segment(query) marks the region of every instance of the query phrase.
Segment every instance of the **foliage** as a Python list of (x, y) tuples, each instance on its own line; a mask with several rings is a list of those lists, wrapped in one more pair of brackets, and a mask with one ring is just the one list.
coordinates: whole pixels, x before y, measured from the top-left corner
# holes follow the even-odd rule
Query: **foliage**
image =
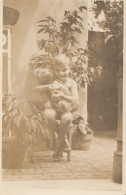
[(99, 23), (99, 24), (104, 30), (108, 30), (106, 32), (106, 36), (105, 41), (108, 47), (110, 48), (111, 54), (113, 54), (113, 59), (115, 62), (117, 61), (121, 63), (122, 63), (123, 55), (123, 1), (100, 1), (96, 0), (95, 3), (96, 6), (94, 8), (95, 17), (97, 18), (100, 14), (102, 10), (103, 11), (105, 15), (105, 20)]
[[(32, 68), (43, 67), (49, 64), (49, 63), (52, 64), (53, 57), (61, 53), (65, 53), (70, 59), (70, 77), (74, 79), (78, 84), (78, 86), (84, 87), (86, 82), (88, 82), (88, 84), (101, 74), (101, 70), (98, 65), (98, 67), (88, 67), (88, 61), (90, 57), (92, 54), (88, 49), (89, 44), (87, 44), (87, 48), (79, 48), (79, 45), (77, 40), (77, 36), (82, 33), (84, 29), (83, 24), (83, 11), (88, 9), (84, 6), (80, 6), (77, 10), (71, 11), (65, 11), (63, 21), (58, 24), (55, 18), (54, 14), (51, 14), (44, 19), (40, 20), (38, 23), (39, 28), (38, 33), (42, 35), (42, 38), (45, 33), (47, 38), (43, 38), (37, 41), (37, 43), (38, 47), (41, 52), (41, 55), (31, 57), (30, 64)], [(90, 48), (91, 50), (91, 46), (90, 44)]]
[(65, 11), (64, 14), (64, 18), (63, 20), (57, 28), (57, 22), (54, 16), (54, 15), (47, 16), (45, 20), (41, 20), (37, 23), (41, 23), (41, 25), (39, 24), (40, 29), (39, 29), (38, 33), (39, 33), (43, 32), (48, 34), (48, 40), (42, 39), (39, 41), (38, 42), (38, 46), (40, 50), (44, 49), (48, 52), (48, 56), (50, 54), (54, 55), (53, 56), (58, 54), (59, 52), (64, 53), (68, 52), (68, 51), (72, 45), (73, 47), (77, 42), (78, 44), (76, 37), (75, 38), (75, 33), (82, 33), (81, 29), (83, 29), (83, 27), (82, 23), (83, 19), (81, 15), (80, 14), (83, 10), (84, 9), (88, 9), (84, 6), (80, 6), (77, 10), (71, 12), (69, 11)]
[[(7, 129), (11, 132), (11, 136), (12, 136), (16, 137), (19, 141), (27, 143), (27, 144), (36, 142), (36, 136), (45, 136), (47, 139), (47, 136), (46, 125), (47, 124), (45, 116), (40, 112), (38, 112), (38, 109), (37, 109), (35, 104), (32, 103), (30, 106), (30, 102), (28, 102), (24, 100), (21, 101), (21, 100), (15, 97), (16, 96), (11, 94), (7, 94), (3, 96), (3, 118), (2, 116), (3, 124), (3, 129), (2, 127), (3, 133), (2, 131), (3, 136), (7, 136), (5, 134), (5, 130)], [(27, 113), (27, 109), (31, 106), (32, 106), (30, 110), (30, 114)]]
[(74, 119), (73, 121), (74, 129), (74, 134), (76, 131), (76, 133), (85, 135), (88, 134), (93, 134), (92, 128), (90, 126), (88, 122), (84, 120), (84, 119), (81, 115), (77, 115)]
[[(88, 42), (88, 44), (86, 48), (85, 49), (81, 48), (79, 48), (75, 51), (74, 52), (74, 56), (76, 56), (77, 60), (71, 63), (71, 68), (70, 77), (74, 79), (79, 85), (79, 86), (83, 87), (85, 84), (86, 83), (90, 84), (93, 81), (99, 78), (100, 80), (101, 76), (102, 68), (99, 64), (98, 66), (94, 53), (95, 49), (93, 44), (90, 42)], [(90, 59), (91, 62), (89, 67), (87, 64)]]

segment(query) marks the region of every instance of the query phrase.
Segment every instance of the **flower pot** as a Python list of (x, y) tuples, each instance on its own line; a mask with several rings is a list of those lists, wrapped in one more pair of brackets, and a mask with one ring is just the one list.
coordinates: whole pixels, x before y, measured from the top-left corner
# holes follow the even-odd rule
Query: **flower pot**
[(23, 163), (26, 149), (26, 145), (22, 143), (17, 141), (15, 138), (11, 137), (3, 137), (2, 140), (2, 168), (5, 169), (17, 169), (22, 168)]
[(74, 133), (72, 137), (72, 149), (75, 150), (85, 150), (83, 151), (89, 150), (93, 136), (93, 134), (89, 133), (91, 134), (85, 134), (87, 135), (82, 134)]
[(3, 7), (3, 24), (5, 25), (9, 25), (13, 26), (17, 23), (19, 16), (20, 13), (15, 9), (4, 6)]

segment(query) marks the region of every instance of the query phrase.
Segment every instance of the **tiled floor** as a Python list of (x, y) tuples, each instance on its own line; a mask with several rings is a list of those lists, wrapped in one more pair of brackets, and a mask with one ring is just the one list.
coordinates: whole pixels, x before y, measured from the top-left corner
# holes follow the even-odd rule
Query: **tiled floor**
[(64, 156), (63, 161), (59, 162), (53, 162), (52, 155), (52, 151), (48, 151), (36, 152), (35, 155), (35, 161), (32, 165), (26, 158), (22, 170), (3, 170), (3, 180), (9, 180), (13, 181), (20, 180), (60, 180), (87, 179), (112, 179), (113, 159), (114, 152), (116, 149), (115, 133), (114, 133), (110, 131), (105, 131), (107, 132), (95, 132), (94, 138), (93, 140), (89, 151), (80, 151), (76, 150), (72, 151), (72, 158), (70, 162), (67, 162), (66, 158), (66, 154), (64, 154)]

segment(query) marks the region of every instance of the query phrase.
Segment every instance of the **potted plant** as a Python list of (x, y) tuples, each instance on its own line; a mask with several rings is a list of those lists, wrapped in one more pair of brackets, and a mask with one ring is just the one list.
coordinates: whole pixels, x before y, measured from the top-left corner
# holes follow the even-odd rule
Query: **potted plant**
[(14, 26), (17, 22), (20, 14), (19, 11), (16, 10), (16, 9), (4, 6), (3, 7), (3, 24), (5, 25), (9, 25)]
[(21, 114), (20, 108), (19, 110), (17, 99), (12, 95), (4, 95), (3, 98), (3, 121), (2, 126), (3, 124), (2, 133), (2, 167), (5, 168), (19, 168), (22, 164), (25, 152), (26, 146), (25, 140), (24, 138), (25, 134), (24, 123), (24, 116), (22, 112)]
[(72, 145), (72, 149), (77, 150), (89, 150), (93, 136), (93, 132), (89, 124), (88, 125), (88, 121), (87, 123), (82, 116), (78, 115), (74, 118), (73, 123), (74, 127), (73, 128)]
[[(47, 139), (47, 130), (45, 135), (46, 124), (45, 119), (42, 112), (38, 112), (37, 108), (34, 104), (29, 102), (25, 100), (22, 100), (16, 97), (15, 95), (11, 94), (7, 94), (3, 96), (3, 114), (2, 121), (3, 119), (2, 127), (3, 125), (2, 132), (2, 167), (5, 168), (22, 168), (22, 166), (24, 159), (25, 154), (27, 147), (34, 145), (36, 145), (37, 139), (37, 137), (41, 136), (41, 140), (43, 137)], [(34, 112), (33, 110), (34, 107)]]

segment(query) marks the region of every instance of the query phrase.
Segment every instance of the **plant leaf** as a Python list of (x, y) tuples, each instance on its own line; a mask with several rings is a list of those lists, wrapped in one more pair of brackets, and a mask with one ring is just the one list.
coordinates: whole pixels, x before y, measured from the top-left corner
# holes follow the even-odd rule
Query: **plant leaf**
[(13, 103), (10, 103), (10, 105), (8, 109), (9, 112), (13, 107), (14, 106)]
[(38, 23), (43, 22), (48, 22), (48, 20), (42, 20), (38, 21)]
[(87, 7), (85, 6), (80, 6), (79, 9), (82, 13), (83, 9), (87, 10)]
[(79, 16), (76, 17), (79, 18), (82, 22), (83, 20), (83, 18)]
[(46, 27), (46, 28), (50, 26), (48, 25), (43, 25), (45, 24), (41, 25), (37, 25), (41, 27)]
[(107, 44), (107, 42), (115, 35), (109, 34), (108, 34), (105, 39), (105, 44)]
[(69, 22), (61, 22), (60, 25), (61, 23), (63, 27), (64, 26), (68, 27), (70, 24)]
[(18, 128), (19, 128), (22, 118), (22, 114), (20, 114), (16, 119), (16, 124)]
[(24, 120), (26, 121), (26, 127), (29, 133), (31, 133), (31, 123), (28, 119)]
[(35, 121), (31, 119), (31, 123), (33, 131), (36, 132), (36, 126)]
[(40, 33), (42, 32), (45, 31), (45, 28), (42, 28), (37, 32)]
[(70, 40), (76, 43), (78, 43), (75, 37), (73, 36), (68, 37), (70, 38)]
[(71, 11), (66, 11), (65, 9), (64, 16), (65, 16), (69, 14), (70, 12)]
[(12, 111), (10, 117), (15, 117), (18, 113), (18, 112), (16, 108), (13, 112)]
[(78, 33), (82, 33), (80, 29), (76, 27), (73, 29)]

